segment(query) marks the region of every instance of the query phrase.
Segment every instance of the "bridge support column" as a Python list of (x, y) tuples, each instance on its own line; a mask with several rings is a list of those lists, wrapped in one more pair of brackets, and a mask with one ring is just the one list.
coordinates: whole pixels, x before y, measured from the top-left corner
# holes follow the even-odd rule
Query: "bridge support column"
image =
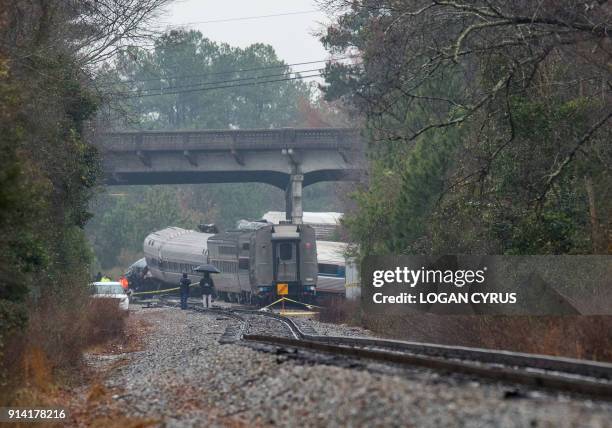
[(302, 196), (303, 182), (304, 178), (303, 174), (291, 174), (288, 186), (285, 192), (286, 204), (286, 218), (295, 224), (302, 224), (303, 216)]

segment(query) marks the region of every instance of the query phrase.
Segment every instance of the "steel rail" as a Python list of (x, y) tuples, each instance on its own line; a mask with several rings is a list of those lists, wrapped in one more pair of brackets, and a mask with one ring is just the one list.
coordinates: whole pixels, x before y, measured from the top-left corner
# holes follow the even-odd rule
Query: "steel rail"
[(285, 324), (295, 339), (300, 340), (304, 339), (307, 335), (303, 333), (297, 324), (291, 319), (275, 313), (256, 310), (240, 309), (229, 309), (230, 312), (239, 313), (262, 316), (274, 319)]
[[(246, 341), (262, 343), (277, 346), (286, 346), (348, 357), (367, 359), (409, 366), (423, 367), (434, 370), (484, 378), (496, 381), (523, 385), (532, 387), (578, 394), (612, 402), (612, 364), (541, 355), (495, 350), (383, 339), (312, 335), (304, 333), (292, 319), (275, 313), (256, 310), (224, 308), (203, 308), (190, 304), (188, 308), (200, 312), (210, 312), (228, 316), (241, 321), (240, 338)], [(247, 333), (248, 320), (240, 314), (263, 316), (282, 322), (291, 332), (294, 338)]]
[(380, 339), (347, 337), (341, 336), (314, 336), (306, 335), (303, 339), (326, 343), (353, 346), (375, 348), (400, 352), (407, 352), (441, 358), (471, 361), (477, 361), (483, 363), (559, 372), (576, 375), (612, 380), (612, 364), (536, 354), (532, 354), (490, 349), (443, 345), (427, 343)]
[(305, 339), (292, 339), (275, 336), (249, 334), (242, 336), (244, 340), (278, 346), (286, 346), (362, 359), (366, 359), (409, 366), (416, 366), (451, 373), (456, 373), (490, 379), (496, 381), (566, 392), (588, 396), (601, 400), (612, 401), (612, 383), (568, 376), (556, 373), (515, 369), (493, 365), (482, 365), (455, 360), (435, 357), (368, 349), (360, 347), (333, 344), (329, 342), (316, 341)]
[(277, 319), (288, 324), (298, 339), (341, 345), (376, 348), (401, 352), (407, 352), (448, 359), (454, 359), (509, 366), (550, 371), (597, 378), (612, 380), (612, 364), (538, 354), (532, 354), (509, 351), (470, 347), (444, 345), (420, 342), (403, 341), (390, 339), (313, 335), (302, 332), (298, 325), (291, 319), (278, 314), (260, 311), (240, 310)]

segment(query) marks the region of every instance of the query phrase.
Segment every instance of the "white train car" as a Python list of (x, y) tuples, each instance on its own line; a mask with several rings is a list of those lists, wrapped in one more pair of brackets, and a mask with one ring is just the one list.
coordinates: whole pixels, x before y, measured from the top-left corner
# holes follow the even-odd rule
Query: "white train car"
[(317, 293), (341, 295), (345, 295), (346, 273), (346, 260), (345, 253), (349, 244), (340, 242), (317, 240), (318, 277), (317, 286)]
[(164, 283), (178, 285), (183, 273), (187, 273), (192, 282), (198, 282), (202, 275), (193, 271), (194, 268), (207, 262), (208, 254), (208, 240), (213, 234), (200, 232), (174, 227), (169, 227), (162, 230), (151, 233), (145, 239), (143, 246), (147, 266), (152, 277)]
[[(303, 223), (312, 226), (315, 230), (317, 240), (327, 240), (334, 239), (344, 213), (332, 212), (312, 212), (304, 211), (302, 219)], [(278, 224), (281, 222), (286, 221), (286, 213), (283, 211), (269, 211), (263, 215), (262, 219), (274, 224)]]

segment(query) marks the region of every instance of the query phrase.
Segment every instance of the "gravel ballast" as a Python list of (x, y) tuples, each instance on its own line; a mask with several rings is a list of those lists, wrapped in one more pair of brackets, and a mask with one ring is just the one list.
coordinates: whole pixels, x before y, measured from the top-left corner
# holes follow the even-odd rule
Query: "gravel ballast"
[[(365, 362), (355, 365), (320, 364), (316, 358), (304, 359), (269, 348), (265, 352), (240, 344), (219, 344), (218, 340), (228, 326), (235, 325), (239, 321), (216, 314), (199, 313), (171, 308), (136, 309), (131, 315), (145, 320), (150, 326), (143, 351), (132, 353), (127, 363), (113, 371), (106, 381), (108, 387), (122, 391), (116, 398), (130, 416), (156, 419), (166, 426), (335, 426), (339, 427), (408, 426), (524, 427), (528, 426), (579, 427), (585, 426), (606, 427), (612, 419), (612, 404), (519, 389), (510, 385), (493, 384), (416, 369), (401, 369)], [(320, 334), (368, 335), (349, 327), (312, 322), (313, 328)], [(312, 321), (300, 319), (300, 324)]]

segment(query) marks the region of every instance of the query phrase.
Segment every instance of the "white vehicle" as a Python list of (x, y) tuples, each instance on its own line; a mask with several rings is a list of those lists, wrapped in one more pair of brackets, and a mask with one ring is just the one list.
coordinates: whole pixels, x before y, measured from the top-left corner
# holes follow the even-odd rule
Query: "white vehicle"
[(126, 311), (129, 310), (129, 296), (123, 288), (119, 282), (95, 282), (92, 284), (93, 288), (93, 298), (98, 298), (117, 299), (119, 306), (119, 308)]

